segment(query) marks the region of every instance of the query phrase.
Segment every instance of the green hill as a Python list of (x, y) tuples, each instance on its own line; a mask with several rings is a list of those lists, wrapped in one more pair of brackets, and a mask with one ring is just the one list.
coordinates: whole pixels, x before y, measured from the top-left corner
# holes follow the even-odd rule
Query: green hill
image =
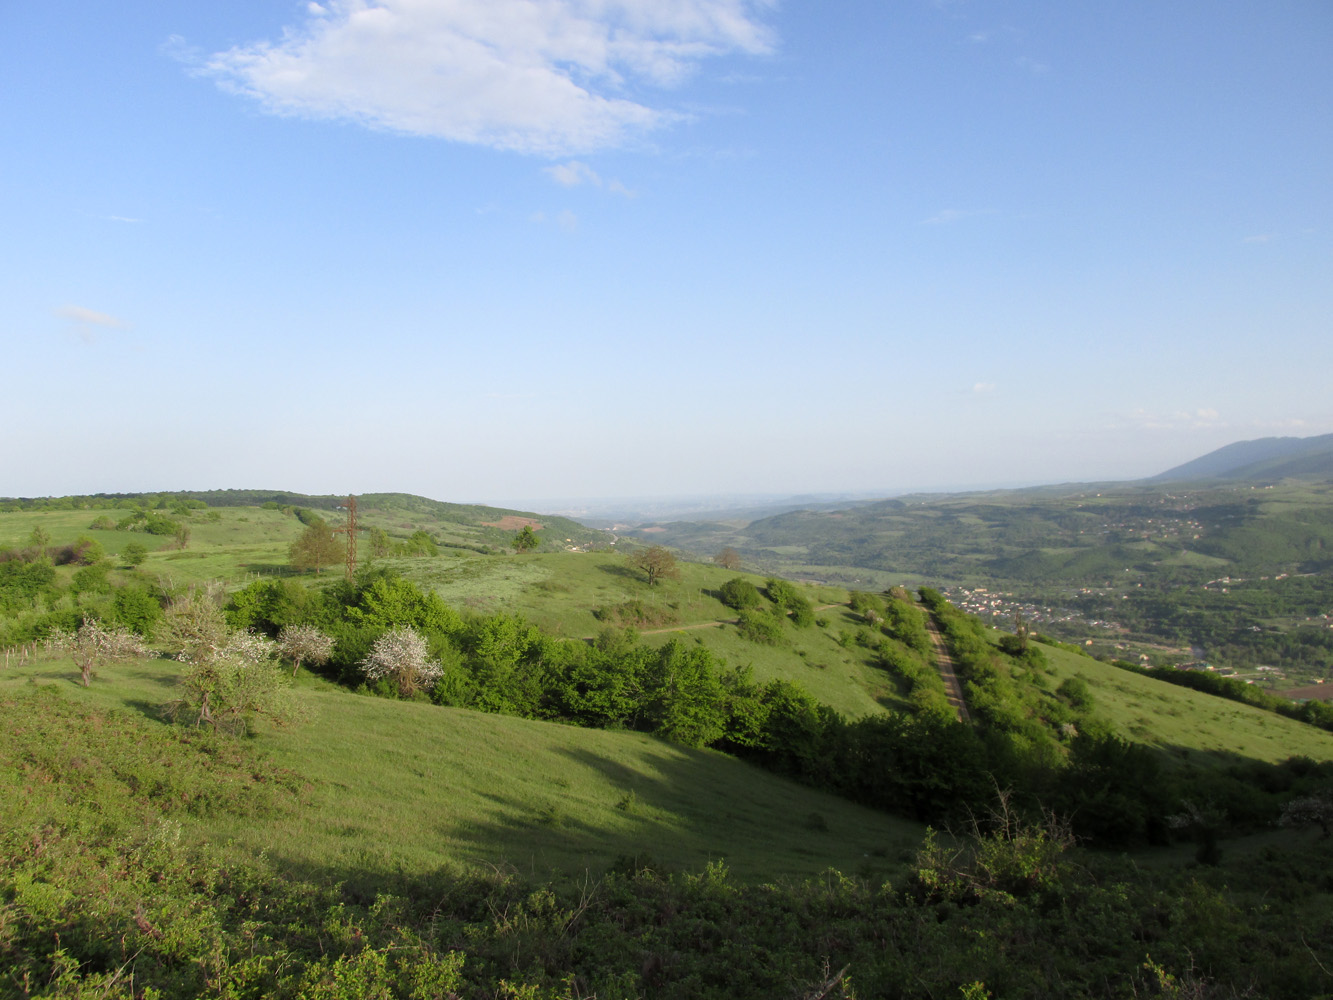
[[(767, 585), (758, 631), (743, 633), (719, 595), (736, 570), (682, 562), (679, 577), (651, 587), (623, 552), (546, 551), (517, 555), (466, 531), (504, 528), (433, 521), (440, 553), (382, 558), (349, 587), (338, 570), (298, 576), (285, 567), (286, 546), (305, 529), (290, 506), (267, 500), (259, 506), (161, 508), (191, 530), (184, 546), (133, 526), (90, 526), (105, 508), (0, 511), (0, 537), (17, 550), (0, 566), (5, 627), (14, 635), (96, 614), (119, 615), (121, 595), (180, 596), (188, 583), (220, 578), (244, 590), (233, 611), (274, 632), (278, 614), (335, 630), (343, 647), (324, 678), (298, 670), (293, 720), (238, 739), (165, 724), (157, 712), (189, 665), (164, 658), (103, 667), (85, 689), (71, 660), (34, 662), (11, 650), (0, 681), (0, 969), (0, 995), (105, 996), (379, 996), (567, 1000), (577, 997), (1125, 996), (1231, 995), (1253, 985), (1265, 995), (1311, 995), (1333, 948), (1327, 886), (1300, 873), (1326, 865), (1328, 850), (1303, 831), (1272, 831), (1286, 801), (1327, 787), (1333, 735), (1238, 703), (1170, 685), (1049, 646), (1021, 651), (960, 615), (974, 641), (966, 677), (976, 724), (959, 724), (923, 683), (921, 613), (901, 602), (829, 588)], [(444, 678), (425, 701), (400, 700), (392, 683), (369, 680), (356, 662), (378, 635), (421, 614)], [(137, 540), (157, 543), (141, 567), (92, 561), (83, 534), (118, 556)], [(1069, 848), (1072, 828), (1097, 844), (1134, 846), (1143, 865)], [(958, 823), (959, 837), (930, 837), (905, 814)], [(1282, 952), (1293, 920), (1307, 931), (1305, 952)], [(670, 743), (645, 731), (727, 748), (737, 756)], [(646, 730), (630, 733), (535, 720), (537, 716)], [(70, 562), (49, 567), (30, 537), (44, 530), (44, 550)], [(398, 506), (397, 538), (423, 529)], [(1074, 825), (1037, 819), (1049, 805)]]
[[(922, 837), (922, 827), (783, 780), (715, 751), (691, 750), (639, 733), (609, 732), (350, 694), (311, 678), (297, 690), (299, 723), (265, 728), (250, 742), (301, 786), (299, 801), (260, 825), (243, 816), (190, 823), (190, 836), (254, 855), (263, 853), (297, 869), (320, 868), (362, 882), (396, 872), (423, 874), (448, 866), (512, 866), (541, 877), (603, 871), (619, 858), (641, 856), (672, 868), (696, 869), (721, 860), (738, 876), (759, 881), (818, 873), (828, 867), (884, 875), (895, 873)], [(153, 716), (153, 706), (168, 699), (182, 666), (167, 659), (107, 666), (88, 690), (77, 685), (78, 673), (70, 661), (16, 665), (0, 673), (0, 692), (48, 685), (75, 703)]]
[(1176, 763), (1193, 762), (1203, 765), (1210, 759), (1241, 758), (1275, 763), (1294, 756), (1305, 756), (1315, 760), (1333, 760), (1333, 733), (1256, 708), (1143, 676), (1091, 658), (1044, 646), (1056, 683), (1075, 677), (1084, 679), (1092, 691), (1096, 708), (1122, 737), (1167, 752)]

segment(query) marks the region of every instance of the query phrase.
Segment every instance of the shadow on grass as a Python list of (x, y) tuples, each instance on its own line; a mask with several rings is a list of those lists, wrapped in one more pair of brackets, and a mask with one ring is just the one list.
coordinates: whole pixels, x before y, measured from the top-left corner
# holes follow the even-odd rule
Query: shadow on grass
[(632, 581), (643, 585), (644, 580), (641, 572), (631, 567), (617, 563), (601, 564), (596, 567), (599, 571), (612, 576)]
[(139, 699), (130, 699), (124, 703), (126, 707), (148, 719), (170, 725), (174, 722), (169, 718), (165, 702), (151, 702)]
[(390, 883), (412, 898), (431, 899), (442, 873), (464, 867), (575, 883), (611, 870), (699, 871), (720, 860), (741, 880), (760, 881), (802, 880), (831, 867), (877, 879), (897, 876), (902, 852), (922, 836), (916, 825), (874, 815), (850, 804), (772, 776), (720, 753), (664, 747), (640, 756), (633, 766), (594, 751), (575, 748), (556, 749), (552, 781), (522, 788), (497, 783), (480, 795), (486, 804), (467, 818), (423, 814), (414, 835), (419, 845), (436, 845), (437, 869), (429, 858), (409, 857), (356, 823), (346, 828), (323, 860), (282, 851), (280, 843), (265, 848), (278, 864), (325, 884), (338, 883), (369, 902)]
[(278, 564), (254, 562), (250, 563), (241, 563), (240, 568), (247, 572), (256, 573), (264, 577), (295, 578), (310, 575), (305, 572), (296, 570), (285, 564)]

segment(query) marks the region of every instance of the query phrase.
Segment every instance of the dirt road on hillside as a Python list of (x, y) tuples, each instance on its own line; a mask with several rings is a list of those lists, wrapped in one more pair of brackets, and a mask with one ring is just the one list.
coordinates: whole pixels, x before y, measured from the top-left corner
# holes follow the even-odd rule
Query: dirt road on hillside
[(951, 656), (932, 616), (927, 612), (927, 628), (935, 649), (939, 671), (944, 682), (949, 703), (957, 712), (960, 721), (970, 722), (970, 716), (963, 695), (961, 685), (957, 677)]

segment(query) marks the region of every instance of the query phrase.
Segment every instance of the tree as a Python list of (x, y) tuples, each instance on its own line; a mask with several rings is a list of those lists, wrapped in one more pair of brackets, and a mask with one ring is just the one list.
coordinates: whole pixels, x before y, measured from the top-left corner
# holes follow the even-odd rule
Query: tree
[(281, 654), (293, 662), (292, 676), (294, 677), (304, 661), (318, 666), (326, 663), (331, 657), (334, 647), (334, 639), (312, 625), (290, 624), (280, 630), (277, 641)]
[(1311, 825), (1318, 825), (1322, 832), (1321, 836), (1323, 840), (1330, 837), (1330, 825), (1333, 825), (1333, 798), (1326, 792), (1290, 800), (1284, 805), (1278, 824), (1285, 827), (1303, 827)]
[(401, 554), (408, 556), (429, 556), (433, 557), (439, 555), (439, 549), (437, 544), (430, 534), (423, 529), (418, 529), (411, 534), (407, 540), (399, 546)]
[(536, 547), (540, 544), (540, 540), (535, 534), (531, 525), (524, 525), (522, 529), (514, 537), (512, 544), (516, 551), (521, 552), (527, 552)]
[(147, 548), (142, 543), (132, 542), (124, 546), (121, 553), (121, 557), (126, 565), (132, 568), (136, 568), (146, 560), (148, 553)]
[(714, 562), (726, 569), (734, 571), (739, 569), (741, 565), (741, 558), (739, 552), (734, 548), (728, 546), (719, 551), (713, 558)]
[(430, 661), (428, 645), (425, 638), (412, 627), (393, 628), (376, 640), (369, 654), (358, 664), (368, 680), (387, 679), (393, 683), (401, 697), (410, 698), (425, 690), (443, 675), (439, 664)]
[(93, 620), (85, 619), (75, 633), (53, 637), (53, 649), (67, 652), (79, 668), (83, 686), (89, 687), (96, 667), (108, 663), (149, 656), (149, 652), (138, 636), (119, 628), (108, 628)]
[(253, 716), (265, 716), (279, 723), (291, 715), (284, 675), (274, 669), (273, 657), (276, 647), (272, 641), (255, 633), (229, 630), (218, 604), (196, 593), (174, 601), (166, 613), (161, 639), (189, 667), (180, 680), (181, 696), (167, 705), (167, 714), (176, 720), (193, 714), (195, 725), (243, 736), (249, 730)]
[(370, 532), (370, 542), (372, 557), (381, 558), (388, 556), (391, 550), (391, 541), (386, 531), (378, 527), (371, 527)]
[(340, 561), (344, 556), (344, 550), (335, 537), (333, 531), (320, 519), (314, 518), (297, 541), (293, 542), (289, 548), (289, 564), (298, 571), (314, 570), (318, 574), (323, 567)]
[(629, 564), (645, 573), (649, 586), (653, 586), (663, 579), (680, 579), (680, 573), (674, 555), (663, 546), (652, 546), (646, 549), (638, 549), (629, 556)]
[(105, 558), (105, 551), (101, 543), (87, 536), (79, 536), (72, 547), (75, 563), (85, 566), (92, 566), (101, 563)]
[(742, 577), (735, 577), (723, 583), (719, 589), (719, 596), (721, 601), (728, 606), (739, 611), (744, 609), (757, 607), (761, 605), (762, 599), (756, 587), (748, 580)]

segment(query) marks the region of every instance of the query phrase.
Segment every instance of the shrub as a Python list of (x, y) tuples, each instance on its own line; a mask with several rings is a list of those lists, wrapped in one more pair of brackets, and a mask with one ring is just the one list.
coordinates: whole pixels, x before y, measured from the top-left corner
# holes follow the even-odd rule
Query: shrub
[(739, 612), (738, 629), (743, 636), (753, 642), (769, 645), (779, 645), (784, 641), (781, 617), (776, 617), (772, 614), (754, 609), (744, 609)]
[(748, 608), (754, 608), (761, 605), (762, 599), (758, 589), (748, 580), (742, 577), (735, 577), (723, 583), (719, 589), (719, 599), (726, 605), (738, 611)]
[(278, 644), (282, 654), (293, 662), (292, 676), (295, 676), (304, 661), (318, 666), (326, 663), (331, 658), (335, 640), (312, 625), (298, 624), (290, 624), (283, 627), (278, 636)]
[(392, 683), (401, 697), (409, 698), (424, 692), (442, 676), (443, 671), (439, 664), (430, 661), (427, 640), (411, 627), (398, 627), (384, 633), (373, 645), (370, 652), (359, 665), (366, 678), (371, 681), (386, 679)]

